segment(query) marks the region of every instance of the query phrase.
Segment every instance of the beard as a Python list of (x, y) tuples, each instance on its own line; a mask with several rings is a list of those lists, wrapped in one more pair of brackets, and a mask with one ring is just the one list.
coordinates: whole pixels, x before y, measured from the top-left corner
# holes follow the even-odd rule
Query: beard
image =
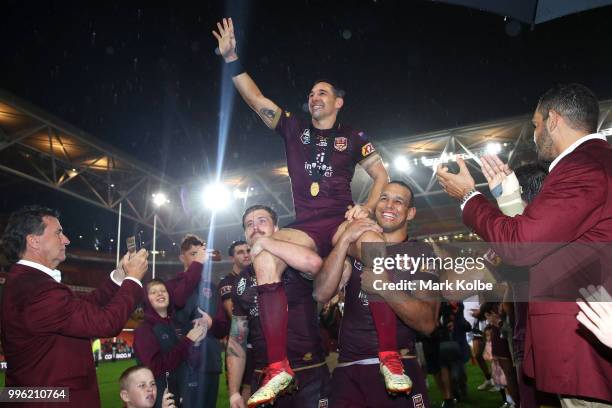
[(553, 161), (555, 158), (553, 141), (550, 135), (545, 126), (544, 125), (541, 136), (537, 138), (536, 143), (536, 149), (539, 161)]

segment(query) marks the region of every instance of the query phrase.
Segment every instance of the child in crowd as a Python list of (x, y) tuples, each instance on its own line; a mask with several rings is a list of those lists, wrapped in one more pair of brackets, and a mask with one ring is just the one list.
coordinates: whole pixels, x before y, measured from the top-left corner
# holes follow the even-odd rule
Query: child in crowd
[[(120, 397), (125, 408), (150, 408), (154, 406), (156, 400), (157, 390), (156, 384), (151, 370), (143, 366), (134, 366), (125, 370), (121, 375), (119, 379), (120, 389)], [(173, 397), (166, 387), (163, 395), (162, 402), (162, 408), (171, 408), (176, 407)]]

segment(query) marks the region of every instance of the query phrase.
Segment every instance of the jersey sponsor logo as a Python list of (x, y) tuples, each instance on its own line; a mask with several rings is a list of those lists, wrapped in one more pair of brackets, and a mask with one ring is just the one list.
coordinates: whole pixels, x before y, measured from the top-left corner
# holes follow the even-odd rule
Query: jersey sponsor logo
[(335, 150), (340, 151), (340, 152), (346, 150), (348, 143), (348, 141), (346, 137), (336, 137), (334, 141), (334, 146)]
[(307, 145), (305, 144), (310, 144), (310, 129), (304, 129), (300, 137), (302, 144)]
[(412, 396), (414, 408), (425, 408), (425, 405), (423, 399), (422, 394), (417, 394)]
[(363, 146), (361, 151), (363, 157), (366, 157), (372, 153), (376, 151), (372, 143), (370, 142)]
[(318, 403), (318, 408), (327, 408), (329, 407), (328, 400), (327, 398), (323, 399), (320, 399)]
[(237, 293), (239, 296), (243, 294), (246, 287), (246, 278), (242, 277), (239, 282), (237, 286)]
[(223, 296), (229, 294), (231, 291), (232, 287), (231, 285), (227, 285), (220, 288), (220, 295)]
[(313, 357), (312, 358), (312, 354), (313, 353), (309, 352), (307, 353), (303, 356), (302, 360), (308, 362), (306, 361), (311, 361)]
[(304, 169), (305, 167), (305, 172), (310, 176), (312, 176), (312, 173), (313, 169), (319, 169), (323, 176), (326, 177), (332, 177), (333, 175), (333, 167), (330, 165), (323, 164), (317, 165), (317, 163), (313, 163), (305, 162)]

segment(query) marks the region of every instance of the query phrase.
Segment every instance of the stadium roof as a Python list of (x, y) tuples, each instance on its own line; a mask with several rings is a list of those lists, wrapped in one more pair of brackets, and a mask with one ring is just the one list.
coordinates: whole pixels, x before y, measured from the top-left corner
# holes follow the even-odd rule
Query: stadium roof
[[(168, 196), (170, 204), (157, 209), (159, 230), (169, 236), (176, 236), (189, 232), (206, 233), (212, 222), (211, 212), (205, 208), (202, 197), (203, 187), (216, 176), (208, 174), (196, 179), (179, 180), (160, 174), (153, 164), (146, 164), (16, 97), (0, 89), (0, 170), (65, 193), (75, 198), (117, 213), (119, 203), (123, 203), (123, 215), (144, 225), (152, 226), (155, 210), (151, 198), (153, 193), (162, 191)], [(486, 151), (496, 151), (513, 166), (535, 160), (530, 114), (517, 117), (415, 135), (407, 135), (376, 143), (388, 167), (392, 179), (401, 179), (414, 186), (418, 216), (411, 227), (413, 236), (429, 236), (464, 231), (456, 204), (445, 195), (433, 176), (432, 168), (439, 162), (453, 162), (458, 155), (466, 158), (478, 185), (484, 187), (485, 181), (474, 158)], [(216, 211), (214, 223), (221, 246), (242, 235), (241, 214), (246, 207), (255, 204), (266, 204), (276, 209), (283, 225), (295, 216), (286, 164), (280, 160), (274, 164), (263, 167), (240, 168), (222, 173), (220, 179), (229, 189), (230, 195), (222, 211)], [(370, 184), (367, 174), (358, 168), (352, 183), (355, 202), (363, 202), (367, 196)], [(610, 137), (612, 126), (612, 100), (601, 102), (601, 119), (599, 129)]]

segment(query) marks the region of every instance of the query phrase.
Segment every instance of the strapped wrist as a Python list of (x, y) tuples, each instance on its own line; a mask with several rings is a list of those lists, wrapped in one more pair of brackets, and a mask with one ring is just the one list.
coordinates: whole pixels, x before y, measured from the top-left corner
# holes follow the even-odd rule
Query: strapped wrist
[(236, 60), (226, 63), (226, 65), (229, 70), (231, 77), (234, 77), (246, 72), (246, 71), (242, 64), (240, 59), (238, 57)]

